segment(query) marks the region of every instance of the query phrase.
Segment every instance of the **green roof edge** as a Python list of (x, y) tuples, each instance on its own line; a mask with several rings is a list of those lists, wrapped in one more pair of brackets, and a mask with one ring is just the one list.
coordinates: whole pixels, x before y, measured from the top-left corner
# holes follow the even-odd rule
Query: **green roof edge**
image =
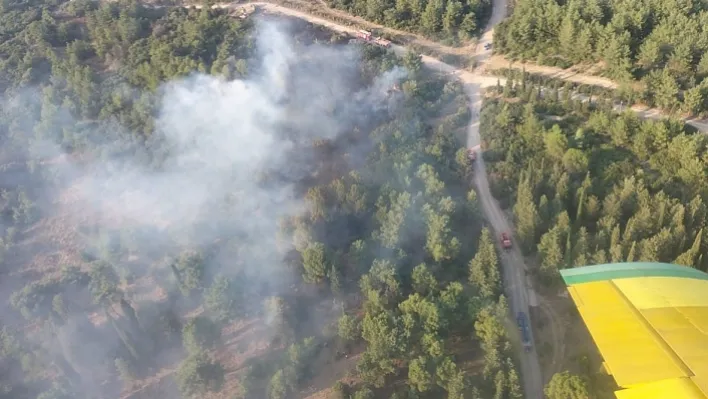
[(565, 269), (560, 271), (562, 277), (566, 285), (570, 285), (615, 279), (658, 276), (656, 277), (675, 277), (708, 280), (708, 274), (686, 266), (664, 263), (642, 262), (632, 262), (628, 263), (617, 263), (586, 266), (570, 269)]

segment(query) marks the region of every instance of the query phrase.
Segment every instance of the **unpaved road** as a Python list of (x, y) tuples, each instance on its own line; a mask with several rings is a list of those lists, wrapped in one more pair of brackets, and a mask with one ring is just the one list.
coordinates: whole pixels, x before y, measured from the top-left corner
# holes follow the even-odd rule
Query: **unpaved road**
[[(464, 83), (477, 85), (476, 90), (496, 85), (497, 81), (504, 85), (506, 79), (485, 74), (489, 70), (512, 67), (516, 69), (525, 68), (527, 72), (565, 80), (581, 84), (597, 86), (608, 88), (616, 88), (617, 84), (608, 79), (596, 76), (579, 73), (575, 70), (531, 64), (511, 63), (502, 56), (498, 55), (492, 56), (492, 50), (484, 50), (484, 44), (492, 44), (493, 34), (493, 27), (505, 17), (506, 11), (506, 0), (494, 0), (490, 21), (485, 32), (476, 45), (460, 48), (446, 46), (429, 40), (414, 34), (385, 27), (381, 25), (348, 15), (338, 10), (326, 8), (327, 12), (342, 18), (346, 16), (354, 24), (360, 21), (367, 26), (372, 26), (378, 29), (415, 38), (414, 43), (422, 44), (448, 54), (474, 53), (473, 58), (478, 66), (473, 73), (445, 63), (431, 56), (421, 55), (423, 63), (428, 67), (447, 73), (453, 73)], [(347, 26), (330, 21), (325, 18), (276, 4), (262, 1), (247, 1), (240, 3), (217, 3), (211, 8), (220, 8), (237, 9), (249, 5), (255, 5), (265, 11), (286, 15), (305, 20), (311, 23), (325, 27), (333, 31), (354, 35), (360, 27), (356, 25)], [(630, 108), (641, 117), (649, 119), (658, 119), (667, 118), (666, 114), (658, 109), (637, 105)], [(683, 118), (685, 122), (703, 132), (708, 132), (708, 121), (695, 118)], [(403, 54), (408, 50), (403, 46), (392, 44), (391, 48), (398, 54)], [(187, 7), (202, 8), (202, 5), (184, 5)], [(295, 0), (303, 5), (310, 4), (302, 0)], [(619, 111), (622, 106), (618, 105), (614, 108)], [(575, 97), (583, 100), (583, 94)], [(152, 6), (159, 9), (165, 6)], [(499, 4), (505, 5), (500, 8)]]
[[(535, 296), (526, 277), (526, 266), (517, 246), (514, 246), (510, 251), (502, 253), (501, 260), (503, 272), (505, 290), (512, 315), (522, 312), (529, 314), (530, 300), (535, 300)], [(504, 215), (502, 209), (491, 194), (483, 157), (478, 155), (476, 162), (473, 180), (476, 187), (483, 211), (497, 237), (503, 232), (512, 233), (511, 225)], [(526, 399), (543, 399), (543, 380), (535, 344), (529, 353), (520, 348), (519, 353), (522, 380)], [(470, 100), (471, 119), (468, 129), (468, 148), (479, 148), (481, 141), (479, 130), (479, 117), (482, 104), (481, 89), (486, 83), (473, 80), (465, 84), (465, 90)], [(479, 42), (475, 56), (475, 62), (479, 65), (478, 70), (484, 71), (486, 63), (491, 55), (491, 50), (485, 50), (484, 45), (492, 42), (494, 26), (500, 22), (505, 16), (507, 7), (506, 0), (494, 0), (493, 11), (486, 29)], [(532, 328), (530, 328), (531, 342), (534, 342)]]

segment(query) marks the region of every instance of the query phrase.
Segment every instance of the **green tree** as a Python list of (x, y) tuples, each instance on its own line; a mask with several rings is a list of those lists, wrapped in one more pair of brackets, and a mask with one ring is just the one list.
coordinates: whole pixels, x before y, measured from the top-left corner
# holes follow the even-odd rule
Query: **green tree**
[(309, 245), (302, 253), (304, 272), (303, 277), (306, 282), (316, 284), (322, 282), (326, 275), (328, 267), (326, 256), (326, 249), (323, 243), (318, 242)]
[(508, 393), (507, 397), (510, 399), (519, 399), (523, 398), (523, 392), (520, 383), (519, 377), (515, 368), (512, 362), (507, 358), (507, 366), (508, 372), (507, 379), (508, 389)]
[(683, 111), (691, 115), (695, 115), (705, 108), (705, 98), (704, 88), (701, 86), (697, 86), (689, 89), (684, 92), (684, 98), (682, 108)]
[(455, 34), (460, 23), (463, 15), (463, 6), (461, 2), (457, 1), (452, 1), (447, 4), (443, 21), (443, 28), (451, 37)]
[(338, 321), (338, 335), (343, 339), (347, 341), (356, 341), (360, 336), (359, 326), (356, 318), (346, 314), (343, 314)]
[(538, 225), (540, 224), (540, 218), (533, 195), (531, 184), (529, 178), (524, 178), (519, 183), (517, 191), (517, 200), (513, 210), (517, 223), (517, 234), (524, 249), (530, 252), (535, 244)]
[(416, 53), (412, 51), (408, 51), (403, 58), (403, 64), (409, 72), (415, 76), (417, 74), (421, 71), (423, 66), (422, 59), (421, 55)]
[(282, 369), (277, 371), (272, 377), (268, 385), (268, 397), (271, 399), (285, 399), (289, 391), (286, 381), (285, 375)]
[(454, 232), (450, 226), (450, 216), (434, 211), (431, 206), (426, 205), (423, 210), (426, 216), (427, 222), (426, 247), (430, 255), (435, 262), (441, 262), (451, 260), (457, 257), (459, 253), (461, 244), (457, 237), (453, 236)]
[(174, 273), (179, 282), (180, 289), (185, 296), (202, 287), (202, 283), (204, 270), (203, 258), (200, 253), (193, 251), (183, 251), (171, 266)]
[(556, 276), (559, 268), (565, 264), (563, 255), (564, 251), (561, 245), (561, 238), (560, 228), (556, 226), (541, 236), (540, 242), (538, 245), (538, 250), (541, 260), (541, 271), (547, 276)]
[(214, 316), (216, 320), (222, 323), (237, 315), (236, 288), (232, 279), (222, 276), (216, 276), (210, 288), (205, 292), (204, 299), (204, 305), (207, 311)]
[(568, 149), (568, 141), (565, 135), (562, 131), (558, 125), (554, 125), (550, 131), (544, 135), (544, 142), (547, 153), (552, 157), (557, 160), (562, 160), (565, 154)]
[(483, 297), (490, 298), (496, 296), (501, 286), (498, 257), (489, 230), (485, 227), (482, 231), (479, 241), (477, 253), (469, 265), (469, 281), (476, 286)]
[(550, 399), (586, 399), (590, 398), (587, 385), (583, 379), (576, 375), (574, 375), (567, 371), (554, 374), (544, 390), (545, 395)]
[(573, 173), (586, 173), (588, 168), (588, 159), (586, 155), (583, 151), (573, 148), (569, 148), (563, 156), (563, 164), (568, 172)]
[(411, 361), (408, 368), (408, 384), (420, 392), (427, 392), (433, 385), (433, 379), (431, 374), (428, 369), (429, 362), (426, 358), (419, 356)]
[(422, 295), (436, 294), (437, 290), (438, 282), (430, 271), (425, 264), (420, 264), (413, 269), (412, 276), (412, 287), (414, 291)]
[(196, 316), (188, 321), (184, 326), (182, 334), (184, 347), (190, 353), (198, 353), (205, 349), (210, 349), (215, 347), (221, 338), (221, 328), (208, 318), (204, 316)]
[(118, 291), (118, 287), (119, 279), (112, 266), (104, 261), (96, 261), (89, 272), (90, 279), (89, 288), (93, 296), (95, 304), (109, 304), (117, 299), (120, 295)]
[(440, 0), (429, 0), (421, 17), (422, 26), (425, 32), (429, 34), (434, 34), (441, 31), (442, 24), (442, 20), (444, 8), (444, 3)]

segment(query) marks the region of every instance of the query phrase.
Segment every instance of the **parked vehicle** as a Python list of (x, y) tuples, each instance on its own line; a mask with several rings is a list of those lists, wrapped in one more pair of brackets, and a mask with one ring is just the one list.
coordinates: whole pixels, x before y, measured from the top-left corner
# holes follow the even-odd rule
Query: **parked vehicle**
[(512, 243), (507, 233), (502, 233), (501, 236), (501, 242), (502, 246), (504, 249), (508, 249), (511, 248), (512, 244)]
[(356, 34), (357, 38), (368, 41), (373, 37), (371, 32), (364, 30), (358, 30)]
[(517, 315), (517, 323), (521, 332), (522, 337), (522, 341), (524, 348), (525, 352), (530, 352), (532, 348), (532, 345), (530, 337), (530, 328), (526, 314), (523, 312), (519, 312)]
[(364, 30), (358, 30), (356, 33), (356, 37), (362, 41), (378, 45), (385, 48), (390, 48), (391, 42), (381, 37), (374, 37), (372, 33), (368, 31)]

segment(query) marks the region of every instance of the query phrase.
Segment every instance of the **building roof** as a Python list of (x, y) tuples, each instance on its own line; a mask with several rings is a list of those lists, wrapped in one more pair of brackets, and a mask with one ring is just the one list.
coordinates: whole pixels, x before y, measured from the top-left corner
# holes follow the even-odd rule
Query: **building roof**
[(637, 398), (708, 399), (708, 274), (688, 267), (661, 263), (624, 263), (592, 266), (563, 270), (561, 274), (568, 287), (569, 292), (606, 363), (606, 367), (621, 389), (615, 393), (618, 399), (633, 399)]

